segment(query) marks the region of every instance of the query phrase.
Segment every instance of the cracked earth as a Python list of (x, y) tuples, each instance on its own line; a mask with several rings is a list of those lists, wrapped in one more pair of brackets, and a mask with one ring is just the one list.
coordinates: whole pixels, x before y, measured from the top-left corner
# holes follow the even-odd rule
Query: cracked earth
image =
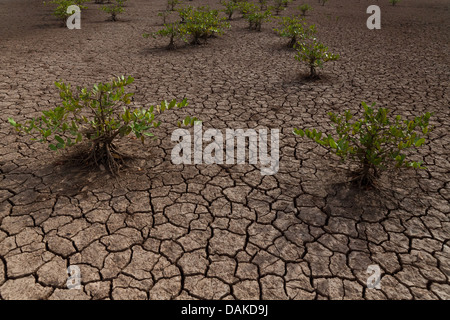
[[(261, 32), (250, 32), (239, 15), (231, 22), (232, 28), (223, 36), (197, 48), (179, 43), (177, 51), (166, 51), (167, 39), (144, 39), (141, 33), (158, 30), (162, 20), (156, 13), (165, 8), (165, 1), (131, 0), (119, 22), (109, 22), (93, 2), (82, 13), (81, 31), (64, 29), (41, 1), (1, 0), (0, 5), (0, 223), (0, 299), (450, 299), (450, 209), (449, 6), (446, 0), (404, 1), (394, 8), (386, 1), (331, 0), (323, 7), (312, 1), (314, 9), (307, 18), (318, 27), (318, 38), (342, 59), (325, 65), (320, 82), (302, 80), (308, 70), (293, 59), (294, 53), (284, 47), (286, 42), (271, 31), (275, 23), (264, 24)], [(101, 171), (87, 170), (68, 161), (70, 154), (48, 152), (47, 147), (16, 134), (7, 121), (8, 116), (20, 121), (39, 115), (40, 111), (55, 107), (60, 102), (54, 82), (61, 79), (74, 85), (90, 86), (121, 74), (134, 76), (135, 105), (150, 105), (165, 99), (186, 97), (191, 105), (183, 110), (164, 114), (165, 125), (156, 130), (158, 139), (143, 146), (133, 139), (124, 139), (119, 147), (134, 158), (132, 167), (124, 170), (118, 180)], [(331, 133), (327, 112), (349, 109), (357, 113), (361, 101), (374, 102), (408, 118), (427, 111), (436, 113), (431, 122), (436, 127), (426, 145), (415, 156), (429, 168), (418, 172), (406, 170), (384, 175), (379, 190), (355, 190), (347, 185), (345, 168), (326, 150), (292, 134), (293, 127), (315, 127)], [(177, 120), (192, 114), (202, 119), (205, 128), (232, 129), (280, 128), (280, 171), (272, 176), (262, 176), (256, 165), (172, 165), (170, 155), (175, 143), (169, 140)], [(381, 6), (382, 30), (371, 31), (366, 28), (366, 7), (372, 3)], [(381, 289), (367, 289), (368, 265), (380, 265)], [(69, 265), (81, 268), (81, 289), (68, 289), (66, 284)], [(300, 1), (294, 1), (282, 15), (293, 14)], [(218, 1), (193, 1), (188, 4), (207, 3), (219, 9)]]

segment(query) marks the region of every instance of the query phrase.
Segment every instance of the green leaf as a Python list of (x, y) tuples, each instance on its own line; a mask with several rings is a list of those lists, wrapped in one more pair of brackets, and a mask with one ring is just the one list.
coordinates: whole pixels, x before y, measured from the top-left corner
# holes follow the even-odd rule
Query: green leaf
[(415, 142), (415, 146), (418, 147), (420, 147), (424, 142), (425, 144), (425, 140), (426, 139), (422, 138), (420, 139)]
[(17, 124), (12, 118), (8, 118), (9, 123), (13, 126), (16, 127), (17, 125)]
[(60, 136), (55, 135), (55, 141), (56, 139), (59, 143), (64, 145), (65, 142), (64, 141)]
[(331, 148), (336, 149), (337, 149), (338, 146), (337, 146), (336, 142), (332, 139), (330, 139), (329, 142)]

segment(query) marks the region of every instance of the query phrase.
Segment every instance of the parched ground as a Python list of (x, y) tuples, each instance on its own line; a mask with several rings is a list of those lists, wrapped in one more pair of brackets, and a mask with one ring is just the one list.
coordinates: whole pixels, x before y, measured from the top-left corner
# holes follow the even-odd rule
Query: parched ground
[[(82, 14), (81, 30), (67, 30), (39, 0), (0, 0), (0, 299), (407, 299), (450, 299), (450, 192), (449, 5), (447, 0), (404, 0), (394, 8), (384, 1), (332, 0), (323, 7), (310, 0), (314, 10), (306, 18), (317, 25), (319, 39), (342, 58), (324, 66), (321, 81), (312, 82), (302, 79), (308, 69), (293, 59), (294, 53), (283, 46), (287, 43), (271, 30), (275, 23), (263, 25), (262, 32), (250, 32), (238, 14), (225, 35), (197, 48), (179, 43), (178, 51), (165, 51), (166, 39), (143, 39), (142, 33), (157, 30), (162, 23), (156, 12), (165, 8), (165, 1), (131, 0), (119, 22), (110, 22), (93, 2)], [(47, 147), (16, 134), (7, 121), (8, 116), (21, 121), (57, 105), (60, 100), (54, 82), (61, 79), (74, 85), (89, 86), (121, 74), (134, 76), (135, 105), (149, 105), (167, 99), (187, 97), (190, 107), (163, 115), (164, 124), (155, 131), (159, 138), (142, 146), (133, 138), (120, 143), (123, 151), (136, 157), (118, 180), (102, 171), (91, 171), (69, 162), (70, 154), (53, 154)], [(335, 157), (321, 148), (292, 134), (293, 127), (315, 127), (331, 133), (327, 111), (358, 110), (361, 101), (374, 102), (408, 118), (432, 110), (435, 130), (416, 158), (424, 160), (429, 169), (418, 172), (408, 171), (384, 175), (380, 190), (355, 190), (346, 185), (346, 172)], [(280, 128), (280, 170), (275, 176), (261, 176), (259, 165), (173, 165), (169, 156), (175, 144), (169, 140), (177, 120), (189, 114), (202, 118), (204, 129)], [(382, 30), (366, 29), (367, 5), (378, 4), (382, 11)], [(68, 265), (81, 268), (82, 288), (69, 290), (66, 286)], [(381, 290), (367, 289), (368, 265), (381, 267)], [(188, 4), (207, 3), (219, 8), (218, 0), (193, 1)], [(283, 15), (293, 14), (300, 1), (295, 1)]]

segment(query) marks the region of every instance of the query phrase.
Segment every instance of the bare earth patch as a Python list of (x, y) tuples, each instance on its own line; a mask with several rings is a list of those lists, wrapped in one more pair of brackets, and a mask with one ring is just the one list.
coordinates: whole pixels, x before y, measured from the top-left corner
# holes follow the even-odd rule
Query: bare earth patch
[[(382, 15), (381, 31), (366, 29), (368, 1), (350, 0), (330, 1), (323, 7), (312, 1), (315, 10), (308, 14), (308, 21), (317, 25), (319, 39), (342, 58), (320, 70), (322, 79), (312, 82), (301, 78), (309, 71), (293, 59), (294, 53), (284, 47), (286, 43), (271, 30), (275, 23), (264, 24), (261, 32), (248, 31), (246, 22), (237, 14), (228, 33), (201, 46), (182, 45), (175, 51), (164, 50), (168, 39), (144, 39), (141, 34), (159, 29), (162, 19), (156, 14), (165, 8), (166, 1), (130, 0), (125, 13), (114, 23), (91, 2), (82, 14), (81, 30), (64, 29), (42, 1), (0, 0), (0, 242), (0, 299), (341, 299), (450, 299), (450, 183), (449, 8), (446, 0), (413, 0), (400, 2), (395, 8), (380, 0)], [(157, 130), (158, 139), (141, 146), (137, 140), (125, 139), (119, 148), (135, 158), (118, 180), (102, 171), (89, 170), (67, 162), (68, 155), (49, 152), (46, 147), (16, 134), (6, 119), (12, 117), (19, 121), (39, 115), (40, 111), (55, 107), (59, 100), (54, 82), (61, 79), (74, 85), (87, 86), (122, 74), (134, 76), (135, 105), (151, 105), (166, 99), (187, 97), (190, 107), (164, 115), (166, 121), (173, 124)], [(428, 111), (436, 113), (431, 122), (436, 128), (419, 155), (429, 169), (418, 172), (408, 170), (382, 178), (382, 191), (351, 189), (346, 182), (346, 171), (336, 165), (336, 158), (313, 144), (292, 134), (293, 127), (314, 127), (330, 132), (327, 111), (358, 110), (361, 101), (374, 102), (408, 118)], [(203, 120), (204, 127), (221, 129), (280, 128), (280, 171), (275, 175), (262, 177), (256, 165), (172, 165), (170, 155), (175, 144), (169, 140), (177, 119), (192, 114)], [(79, 265), (83, 284), (80, 290), (66, 289), (68, 265)], [(366, 288), (368, 265), (381, 266), (381, 291)], [(208, 4), (220, 8), (217, 0), (191, 1), (192, 5)], [(297, 0), (282, 15), (296, 14)]]

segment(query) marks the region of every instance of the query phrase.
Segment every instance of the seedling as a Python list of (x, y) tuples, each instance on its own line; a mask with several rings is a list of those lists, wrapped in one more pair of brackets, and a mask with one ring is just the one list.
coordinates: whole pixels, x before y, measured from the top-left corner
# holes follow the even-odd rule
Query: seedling
[[(18, 132), (34, 135), (32, 140), (48, 143), (49, 148), (55, 151), (71, 147), (86, 139), (90, 145), (90, 150), (83, 161), (88, 164), (102, 165), (112, 173), (117, 175), (125, 156), (119, 152), (115, 144), (116, 140), (132, 134), (144, 144), (146, 137), (154, 137), (150, 130), (162, 124), (154, 119), (158, 114), (175, 107), (180, 108), (188, 105), (185, 98), (181, 103), (174, 100), (170, 102), (163, 101), (160, 105), (133, 109), (130, 106), (133, 93), (126, 93), (124, 88), (134, 82), (134, 78), (121, 76), (109, 83), (99, 83), (90, 90), (78, 87), (73, 91), (71, 86), (60, 81), (55, 83), (60, 92), (60, 96), (63, 104), (52, 110), (43, 111), (41, 117), (29, 120), (22, 124), (18, 123), (11, 118), (8, 119), (9, 123), (15, 127)], [(183, 121), (178, 123), (179, 126), (192, 124), (198, 119), (187, 117)]]
[(117, 21), (117, 15), (124, 12), (124, 8), (123, 8), (125, 0), (113, 0), (114, 2), (112, 5), (100, 7), (102, 8), (100, 9), (110, 14), (111, 16), (111, 20), (113, 21)]
[(399, 1), (400, 3), (400, 0), (389, 0), (389, 2), (393, 5), (391, 6), (395, 6)]
[(247, 2), (248, 1), (242, 1), (237, 3), (238, 5), (238, 9), (239, 11), (245, 19), (245, 16), (254, 12), (257, 11), (257, 6), (256, 8), (255, 4)]
[(221, 1), (221, 4), (225, 7), (222, 11), (227, 15), (228, 19), (228, 20), (232, 20), (232, 16), (234, 12), (238, 9), (239, 6), (238, 6), (237, 2), (233, 1)]
[(161, 12), (160, 13), (159, 11), (158, 16), (162, 17), (163, 21), (163, 25), (165, 25), (167, 20), (167, 18), (171, 13), (171, 11), (167, 10)]
[(265, 22), (270, 21), (271, 15), (270, 9), (265, 11), (257, 11), (250, 13), (245, 16), (245, 18), (249, 23), (249, 29), (252, 30), (261, 31), (261, 27), (263, 22)]
[(286, 9), (286, 8), (284, 4), (284, 0), (274, 0), (274, 5), (269, 8), (274, 11), (276, 16), (278, 16), (280, 12)]
[(53, 12), (53, 15), (59, 18), (63, 23), (63, 25), (65, 25), (68, 18), (73, 13), (67, 13), (67, 11), (68, 7), (72, 5), (77, 5), (82, 11), (82, 9), (86, 9), (87, 7), (83, 5), (88, 0), (49, 0), (51, 1), (42, 2), (46, 5), (47, 4), (52, 4), (56, 5), (56, 7)]
[(304, 40), (312, 38), (316, 32), (316, 29), (314, 24), (308, 26), (306, 23), (304, 18), (292, 17), (282, 17), (279, 21), (280, 29), (275, 28), (274, 31), (276, 31), (280, 36), (290, 38), (290, 39), (287, 45), (289, 48), (293, 48), (296, 43), (301, 40)]
[(181, 39), (185, 42), (187, 42), (186, 33), (187, 35), (187, 33), (184, 27), (179, 23), (174, 23), (170, 24), (165, 24), (163, 29), (161, 29), (158, 31), (150, 34), (146, 33), (142, 34), (144, 38), (149, 38), (151, 35), (154, 39), (158, 36), (163, 37), (169, 37), (170, 41), (168, 46), (167, 47), (168, 50), (172, 50), (175, 49), (175, 44), (174, 42), (176, 38)]
[(263, 11), (267, 10), (267, 0), (259, 0), (260, 10)]
[(297, 7), (301, 12), (303, 17), (304, 16), (305, 16), (307, 11), (312, 11), (313, 9), (310, 5), (306, 4), (304, 4)]
[(183, 27), (184, 31), (192, 36), (191, 44), (195, 45), (200, 44), (200, 39), (203, 39), (205, 43), (208, 38), (214, 35), (220, 35), (224, 33), (225, 29), (230, 28), (230, 24), (226, 22), (226, 18), (219, 17), (219, 12), (216, 10), (212, 10), (208, 6), (195, 8), (190, 7), (180, 10), (180, 16), (184, 24)]
[(328, 53), (328, 47), (319, 42), (315, 38), (305, 41), (298, 42), (295, 46), (297, 53), (295, 59), (301, 62), (305, 62), (310, 68), (310, 73), (309, 77), (313, 79), (319, 77), (317, 73), (317, 68), (322, 68), (324, 63), (330, 61), (334, 61), (339, 59), (339, 55), (335, 54)]
[(183, 3), (182, 2), (178, 0), (168, 0), (167, 5), (167, 10), (170, 11), (175, 11), (175, 7), (179, 4)]
[(429, 124), (429, 120), (432, 114), (428, 112), (423, 115), (412, 120), (402, 120), (400, 115), (389, 119), (389, 110), (385, 108), (374, 109), (375, 103), (370, 106), (363, 102), (363, 116), (358, 120), (353, 120), (353, 114), (349, 111), (345, 111), (344, 115), (337, 115), (332, 112), (328, 113), (338, 136), (333, 137), (329, 134), (325, 136), (315, 129), (294, 129), (294, 134), (308, 137), (337, 155), (344, 161), (348, 160), (354, 161), (359, 165), (359, 169), (355, 172), (353, 181), (360, 186), (373, 186), (382, 173), (393, 164), (396, 168), (405, 167), (420, 169), (424, 169), (422, 161), (407, 161), (406, 157), (410, 154), (409, 149), (421, 147), (425, 142), (425, 138), (432, 129)]

